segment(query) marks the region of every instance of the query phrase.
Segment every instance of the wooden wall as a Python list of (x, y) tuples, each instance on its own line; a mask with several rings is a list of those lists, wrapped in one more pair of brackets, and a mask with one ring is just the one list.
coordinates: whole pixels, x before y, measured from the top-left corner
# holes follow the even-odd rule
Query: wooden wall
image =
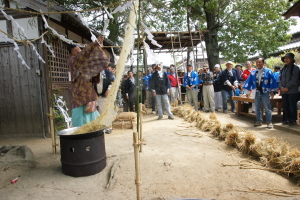
[[(27, 64), (32, 69), (27, 69), (21, 62), (16, 53), (13, 45), (0, 45), (0, 136), (10, 137), (27, 136), (43, 136), (44, 133), (49, 133), (48, 117), (45, 113), (49, 113), (47, 95), (45, 83), (45, 75), (44, 64), (40, 62), (34, 52), (29, 47), (20, 45), (20, 49), (19, 50)], [(41, 76), (36, 75), (36, 70), (41, 70)]]

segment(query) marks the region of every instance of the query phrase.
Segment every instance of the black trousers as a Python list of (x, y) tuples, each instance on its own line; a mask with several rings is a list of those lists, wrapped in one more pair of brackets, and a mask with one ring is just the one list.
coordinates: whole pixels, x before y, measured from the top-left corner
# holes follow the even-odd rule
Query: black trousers
[(286, 122), (296, 122), (297, 118), (297, 109), (298, 93), (294, 93), (296, 94), (282, 94), (282, 98), (283, 116), (283, 121)]

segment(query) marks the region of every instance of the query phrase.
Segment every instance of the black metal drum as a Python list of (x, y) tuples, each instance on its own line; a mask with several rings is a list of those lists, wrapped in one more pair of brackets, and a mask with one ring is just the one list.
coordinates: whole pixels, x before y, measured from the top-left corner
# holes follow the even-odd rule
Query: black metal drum
[(77, 177), (93, 175), (103, 170), (106, 166), (106, 156), (104, 134), (104, 130), (99, 130), (94, 132), (82, 134), (74, 135), (70, 135), (70, 131), (73, 132), (79, 127), (67, 129), (57, 132), (60, 136), (60, 148), (61, 154), (62, 172), (66, 175)]

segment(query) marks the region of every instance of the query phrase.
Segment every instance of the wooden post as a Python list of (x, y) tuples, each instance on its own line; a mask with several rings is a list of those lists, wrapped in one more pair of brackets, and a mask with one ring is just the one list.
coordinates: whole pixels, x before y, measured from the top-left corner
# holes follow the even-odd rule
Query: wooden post
[[(143, 113), (143, 107), (142, 109), (143, 104), (141, 103), (139, 104), (140, 108), (140, 116), (139, 121), (140, 119), (140, 124), (139, 129), (140, 127), (139, 132), (140, 136), (139, 139), (140, 137), (140, 142), (144, 141), (143, 140), (142, 127)], [(142, 142), (140, 145), (140, 152), (142, 152)]]
[(137, 200), (141, 200), (141, 196), (140, 187), (141, 183), (140, 172), (140, 168), (139, 151), (139, 145), (138, 134), (137, 132), (133, 132), (133, 143), (134, 149), (135, 165), (135, 182), (136, 186)]

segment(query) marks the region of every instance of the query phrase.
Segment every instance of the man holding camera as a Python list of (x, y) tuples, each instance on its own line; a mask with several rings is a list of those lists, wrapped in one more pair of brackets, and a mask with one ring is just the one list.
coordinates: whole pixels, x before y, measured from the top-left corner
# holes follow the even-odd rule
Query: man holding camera
[(201, 73), (201, 78), (203, 81), (203, 96), (204, 106), (203, 110), (206, 112), (209, 112), (209, 110), (212, 112), (216, 111), (215, 110), (214, 94), (213, 79), (213, 73), (209, 71), (209, 67), (207, 65), (205, 66), (204, 67), (202, 75)]

